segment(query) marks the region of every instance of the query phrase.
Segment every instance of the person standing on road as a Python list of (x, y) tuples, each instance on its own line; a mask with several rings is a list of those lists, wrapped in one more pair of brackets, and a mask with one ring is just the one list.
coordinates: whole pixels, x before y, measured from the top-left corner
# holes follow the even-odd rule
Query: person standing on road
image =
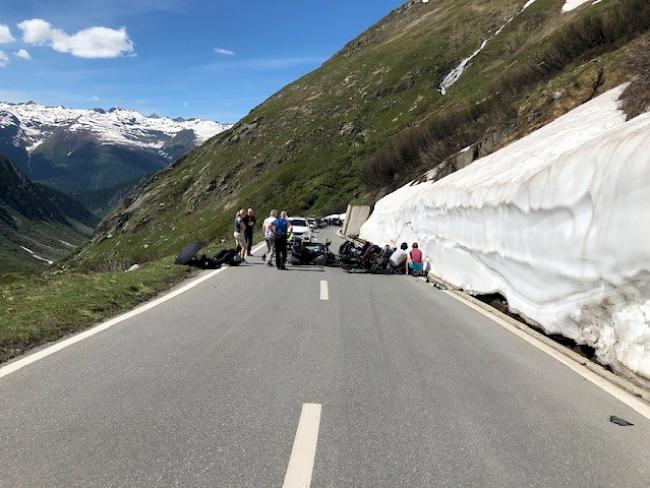
[(239, 252), (240, 257), (244, 260), (246, 251), (246, 241), (244, 236), (245, 226), (243, 219), (245, 212), (242, 208), (237, 213), (235, 218), (234, 225), (234, 230), (233, 237), (235, 238), (236, 246), (240, 247)]
[(272, 224), (272, 228), (274, 237), (276, 260), (276, 267), (280, 270), (286, 270), (287, 248), (287, 241), (290, 225), (287, 216), (287, 212), (283, 210), (280, 214), (280, 217), (275, 220)]
[(270, 216), (266, 218), (263, 222), (263, 231), (267, 247), (267, 252), (263, 258), (265, 258), (267, 266), (271, 266), (272, 264), (273, 258), (275, 254), (275, 242), (272, 226), (277, 217), (277, 211), (271, 209)]
[(252, 208), (248, 208), (248, 210), (244, 216), (243, 216), (242, 220), (246, 227), (245, 228), (244, 236), (247, 244), (246, 249), (248, 257), (252, 255), (251, 253), (253, 242), (253, 236), (254, 230), (256, 223), (256, 218)]

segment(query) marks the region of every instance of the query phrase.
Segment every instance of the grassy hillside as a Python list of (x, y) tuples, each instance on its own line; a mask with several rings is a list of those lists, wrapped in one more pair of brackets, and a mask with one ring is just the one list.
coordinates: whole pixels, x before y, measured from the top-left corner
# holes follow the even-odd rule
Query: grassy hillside
[[(562, 14), (563, 0), (538, 0), (521, 13), (525, 0), (439, 0), (432, 2), (409, 1), (346, 46), (320, 68), (288, 86), (265, 101), (229, 131), (219, 135), (140, 186), (127, 206), (104, 221), (92, 243), (77, 256), (78, 266), (100, 270), (116, 264), (123, 266), (171, 255), (188, 239), (210, 240), (229, 236), (231, 221), (237, 207), (252, 206), (263, 212), (272, 207), (283, 207), (294, 213), (324, 213), (343, 210), (350, 200), (373, 202), (375, 198), (442, 162), (449, 155), (474, 142), (482, 142), (482, 152), (489, 152), (630, 77), (630, 67), (624, 62), (631, 48), (650, 26), (650, 7), (643, 0), (610, 0)], [(507, 23), (444, 97), (437, 88), (447, 73)]]

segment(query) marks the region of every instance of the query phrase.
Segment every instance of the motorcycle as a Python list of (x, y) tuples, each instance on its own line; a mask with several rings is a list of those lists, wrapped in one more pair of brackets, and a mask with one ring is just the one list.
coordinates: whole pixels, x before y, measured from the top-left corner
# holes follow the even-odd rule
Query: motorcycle
[(336, 261), (336, 256), (330, 252), (329, 247), (332, 241), (326, 240), (325, 244), (316, 242), (303, 242), (301, 239), (291, 240), (289, 250), (290, 254), (289, 261), (292, 265), (310, 265), (310, 264), (322, 266), (333, 265)]

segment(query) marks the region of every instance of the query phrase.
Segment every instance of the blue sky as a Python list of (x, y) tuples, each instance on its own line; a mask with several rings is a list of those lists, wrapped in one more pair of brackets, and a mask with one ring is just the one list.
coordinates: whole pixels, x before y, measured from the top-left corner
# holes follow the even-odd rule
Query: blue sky
[(120, 106), (171, 116), (198, 116), (221, 121), (234, 122), (283, 86), (317, 67), (346, 43), (400, 4), (403, 0), (117, 0), (0, 0), (0, 56), (0, 100), (15, 102), (33, 100), (39, 103), (83, 108)]

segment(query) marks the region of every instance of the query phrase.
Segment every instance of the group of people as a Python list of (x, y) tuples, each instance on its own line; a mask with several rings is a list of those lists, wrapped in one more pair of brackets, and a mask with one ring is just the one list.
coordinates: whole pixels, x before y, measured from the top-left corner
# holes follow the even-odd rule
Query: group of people
[(234, 235), (236, 245), (239, 249), (239, 255), (245, 263), (245, 256), (252, 256), (252, 250), (254, 229), (257, 222), (254, 212), (252, 208), (248, 208), (248, 210), (240, 209), (236, 215), (234, 225)]
[(424, 264), (423, 261), (423, 254), (419, 247), (418, 243), (413, 243), (411, 250), (407, 253), (408, 244), (405, 242), (401, 244), (400, 249), (392, 250), (388, 244), (385, 247), (386, 252), (389, 253), (388, 264), (392, 267), (394, 271), (399, 273), (403, 272), (409, 274), (418, 275), (422, 273)]
[[(267, 250), (263, 257), (267, 264), (272, 267), (274, 256), (277, 269), (282, 270), (287, 270), (286, 265), (288, 249), (288, 238), (292, 231), (287, 212), (283, 210), (279, 213), (275, 210), (271, 210), (270, 215), (263, 222), (262, 228), (267, 247)], [(257, 222), (253, 209), (249, 208), (246, 212), (242, 209), (237, 212), (234, 223), (234, 237), (237, 245), (240, 249), (240, 256), (245, 263), (245, 256), (251, 256), (255, 226)]]
[(407, 243), (403, 242), (398, 249), (386, 244), (383, 249), (378, 246), (368, 243), (362, 255), (362, 262), (370, 263), (370, 268), (372, 272), (387, 272), (399, 274), (411, 274), (415, 276), (423, 275), (424, 270), (423, 254), (419, 247), (418, 243), (413, 243), (410, 251)]
[[(405, 241), (399, 248), (394, 248), (387, 244), (383, 249), (368, 242), (363, 252), (362, 261), (370, 262), (377, 271), (386, 270), (394, 273), (420, 275), (424, 272), (423, 254), (417, 242), (412, 244), (411, 250), (408, 252), (408, 245)], [(288, 251), (288, 241), (292, 231), (291, 225), (286, 210), (279, 213), (272, 209), (269, 215), (263, 222), (262, 227), (267, 249), (263, 257), (267, 265), (272, 266), (274, 258), (277, 269), (285, 271)], [(237, 212), (234, 223), (234, 236), (242, 261), (245, 262), (246, 255), (251, 257), (255, 226), (257, 222), (253, 209), (251, 207), (246, 211), (242, 209)]]

